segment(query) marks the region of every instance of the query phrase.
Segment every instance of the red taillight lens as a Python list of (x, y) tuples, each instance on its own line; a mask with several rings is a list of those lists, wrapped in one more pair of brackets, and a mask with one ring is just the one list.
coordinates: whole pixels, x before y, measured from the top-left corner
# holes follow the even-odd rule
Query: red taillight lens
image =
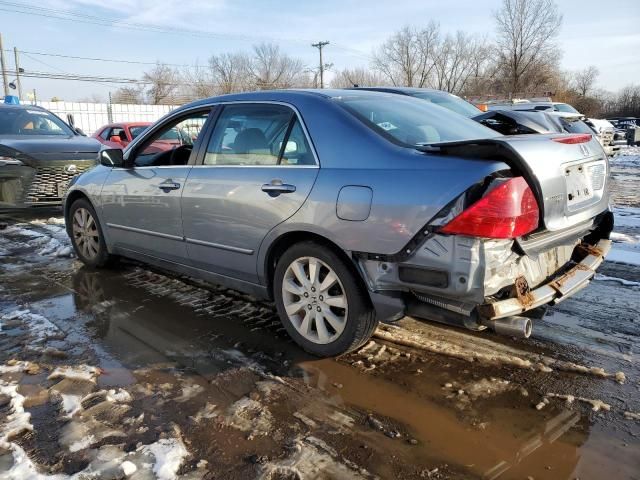
[(440, 231), (444, 233), (493, 238), (515, 238), (531, 232), (538, 227), (539, 212), (538, 205), (532, 191), (523, 177), (515, 177), (497, 186), (491, 190), (483, 197), (465, 210), (444, 226)]
[(553, 138), (552, 140), (559, 143), (568, 144), (576, 144), (589, 142), (592, 138), (592, 134), (577, 134), (573, 135)]

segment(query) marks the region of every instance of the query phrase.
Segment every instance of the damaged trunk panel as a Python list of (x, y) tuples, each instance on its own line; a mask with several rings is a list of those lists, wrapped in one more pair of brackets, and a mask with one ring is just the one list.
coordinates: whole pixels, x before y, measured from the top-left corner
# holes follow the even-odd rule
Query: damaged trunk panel
[(585, 241), (586, 235), (576, 238), (553, 234), (547, 236), (548, 247), (541, 238), (536, 239), (536, 251), (523, 252), (517, 240), (498, 240), (449, 235), (431, 234), (406, 262), (394, 263), (362, 258), (357, 261), (371, 290), (382, 294), (402, 290), (407, 298), (408, 313), (444, 322), (478, 328), (483, 320), (497, 319), (519, 314), (550, 303), (556, 303), (587, 285), (610, 248), (611, 242), (601, 238), (595, 246)]

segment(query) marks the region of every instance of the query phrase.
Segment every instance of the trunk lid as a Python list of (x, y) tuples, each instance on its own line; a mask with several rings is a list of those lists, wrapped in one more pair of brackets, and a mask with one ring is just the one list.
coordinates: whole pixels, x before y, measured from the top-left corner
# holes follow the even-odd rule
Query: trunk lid
[(606, 155), (594, 134), (589, 140), (581, 143), (561, 143), (555, 140), (571, 137), (566, 135), (522, 135), (500, 137), (482, 140), (429, 145), (429, 148), (447, 155), (489, 159), (505, 161), (517, 173), (524, 176), (536, 194), (541, 214), (541, 226), (550, 231), (562, 230), (586, 221), (594, 217), (608, 208), (609, 165)]

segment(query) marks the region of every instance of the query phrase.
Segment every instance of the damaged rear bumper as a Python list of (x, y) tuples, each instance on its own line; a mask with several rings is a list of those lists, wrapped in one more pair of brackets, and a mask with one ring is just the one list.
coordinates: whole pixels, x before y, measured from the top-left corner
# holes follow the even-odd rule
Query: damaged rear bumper
[(585, 247), (587, 251), (587, 256), (566, 272), (545, 284), (516, 297), (478, 305), (477, 310), (479, 317), (487, 320), (498, 319), (521, 314), (526, 311), (548, 304), (556, 304), (586, 287), (595, 275), (597, 269), (611, 249), (611, 240), (602, 239), (594, 246)]

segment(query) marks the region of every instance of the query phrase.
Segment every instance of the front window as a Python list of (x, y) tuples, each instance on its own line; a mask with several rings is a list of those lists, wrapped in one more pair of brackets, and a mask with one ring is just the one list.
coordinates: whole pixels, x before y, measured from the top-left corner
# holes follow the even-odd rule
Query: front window
[(396, 95), (366, 96), (348, 96), (335, 98), (335, 101), (352, 114), (361, 120), (375, 131), (392, 141), (407, 146), (415, 146), (443, 142), (450, 142), (499, 137), (500, 134), (472, 120), (461, 116), (447, 109), (433, 105), (413, 97)]
[(170, 122), (149, 137), (136, 149), (134, 163), (135, 167), (158, 166), (173, 166), (186, 165), (190, 159), (194, 144), (197, 140), (208, 117), (209, 110), (188, 114)]
[(71, 136), (75, 134), (72, 131), (64, 122), (54, 115), (47, 111), (34, 108), (0, 108), (0, 135), (30, 136), (35, 135), (62, 136)]
[(436, 92), (419, 92), (412, 95), (418, 98), (428, 101), (434, 104), (450, 110), (467, 117), (470, 118), (474, 117), (483, 113), (482, 111), (470, 103), (457, 96), (448, 93)]

